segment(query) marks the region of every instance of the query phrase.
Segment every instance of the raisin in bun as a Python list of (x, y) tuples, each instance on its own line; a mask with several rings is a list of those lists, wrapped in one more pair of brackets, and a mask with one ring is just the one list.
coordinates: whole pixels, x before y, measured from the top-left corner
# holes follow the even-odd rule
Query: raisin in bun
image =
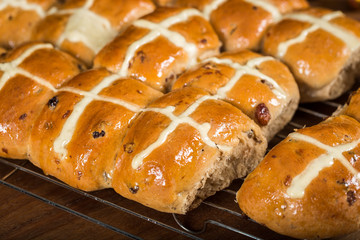
[(168, 90), (178, 74), (182, 73), (186, 69), (197, 63), (199, 59), (214, 55), (218, 53), (221, 44), (216, 34), (209, 23), (198, 10), (186, 8), (158, 8), (156, 11), (136, 21), (124, 32), (117, 37), (98, 53), (94, 61), (94, 67), (102, 66), (123, 76), (127, 76), (138, 79), (159, 90), (164, 91)]
[(293, 13), (284, 16), (283, 20), (270, 28), (264, 39), (263, 49), (264, 53), (269, 54), (278, 58), (288, 65), (290, 69), (293, 73), (299, 86), (302, 102), (310, 102), (331, 99), (338, 97), (352, 86), (355, 81), (355, 76), (359, 74), (360, 64), (359, 51), (360, 53), (360, 23), (347, 17), (339, 11), (335, 12), (326, 9), (312, 8), (311, 9)]
[(297, 10), (306, 8), (309, 6), (306, 0), (228, 0), (201, 0), (197, 1), (189, 0), (172, 0), (164, 1), (159, 1), (159, 4), (170, 6), (192, 7), (201, 10), (210, 21), (224, 45), (225, 50), (232, 51), (247, 49), (257, 50), (260, 49), (261, 40), (268, 27), (275, 22), (281, 19), (282, 14), (288, 13)]
[(212, 95), (231, 103), (242, 111), (255, 121), (261, 128), (264, 135), (269, 140), (290, 121), (298, 105), (299, 99), (299, 93), (297, 85), (291, 73), (285, 65), (271, 57), (261, 55), (247, 50), (235, 53), (224, 53), (216, 57), (206, 59), (198, 66), (184, 73), (173, 85), (173, 90), (185, 86), (191, 86), (201, 88), (206, 90)]
[(359, 199), (360, 163), (359, 159), (360, 149), (360, 122), (348, 116), (341, 115), (336, 117), (332, 117), (317, 125), (299, 130), (291, 134), (284, 140), (270, 151), (259, 165), (245, 180), (237, 195), (237, 200), (244, 213), (259, 223), (265, 225), (276, 232), (293, 237), (302, 239), (329, 238), (351, 233), (360, 230), (360, 203)]
[(104, 46), (114, 38), (118, 33), (122, 31), (133, 21), (153, 11), (155, 7), (151, 0), (134, 0), (130, 1), (124, 0), (78, 0), (76, 1), (60, 1), (54, 7), (50, 9), (48, 14), (37, 26), (33, 34), (33, 39), (37, 40), (50, 42), (56, 45), (62, 49), (69, 52), (84, 61), (89, 65), (92, 63), (93, 58), (100, 50)]
[(165, 212), (179, 213), (183, 214), (200, 204), (203, 199), (228, 186), (232, 180), (246, 175), (256, 166), (263, 155), (267, 144), (258, 126), (249, 118), (238, 109), (230, 104), (210, 96), (207, 92), (198, 88), (186, 87), (168, 93), (148, 106), (135, 120), (127, 132), (117, 158), (116, 166), (114, 170), (113, 187), (118, 193), (127, 198), (132, 199), (152, 208)]
[(27, 158), (29, 139), (31, 129), (43, 106), (59, 87), (81, 71), (84, 66), (74, 58), (67, 54), (53, 48), (52, 44), (30, 43), (17, 48), (0, 58), (0, 150), (0, 156), (8, 158)]
[(0, 45), (8, 48), (12, 48), (18, 46), (31, 40), (32, 32), (36, 26), (37, 23), (46, 16), (46, 12), (57, 0), (2, 0), (0, 3)]
[(117, 75), (111, 74), (105, 68), (96, 70), (90, 70), (76, 76), (51, 97), (47, 105), (43, 109), (34, 126), (31, 136), (30, 160), (47, 174), (54, 176), (72, 186), (88, 191), (111, 187), (111, 182), (113, 175), (114, 160), (120, 147), (123, 136), (129, 125), (141, 109), (163, 94), (134, 79), (124, 79)]

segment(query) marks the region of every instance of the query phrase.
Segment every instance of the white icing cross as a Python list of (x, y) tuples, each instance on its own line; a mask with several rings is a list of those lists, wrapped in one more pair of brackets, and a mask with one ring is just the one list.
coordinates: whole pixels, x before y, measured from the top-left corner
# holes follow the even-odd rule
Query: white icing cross
[(207, 145), (215, 148), (217, 147), (224, 151), (230, 151), (231, 147), (223, 145), (218, 145), (214, 142), (208, 137), (208, 133), (211, 127), (209, 123), (200, 124), (193, 120), (190, 116), (199, 106), (202, 103), (207, 100), (215, 100), (219, 99), (215, 96), (209, 96), (207, 95), (202, 97), (197, 100), (191, 105), (181, 114), (177, 116), (173, 114), (175, 107), (171, 106), (164, 108), (148, 108), (143, 111), (149, 111), (158, 112), (167, 116), (171, 121), (168, 127), (163, 130), (157, 140), (146, 148), (146, 149), (136, 155), (135, 156), (132, 161), (132, 168), (135, 169), (139, 168), (145, 158), (150, 155), (153, 151), (164, 143), (171, 132), (172, 133), (180, 124), (184, 123), (188, 124), (199, 131), (201, 138)]
[(140, 39), (132, 43), (127, 50), (125, 58), (122, 64), (121, 68), (118, 72), (121, 76), (126, 77), (128, 74), (129, 63), (134, 56), (137, 50), (142, 46), (152, 41), (161, 35), (165, 37), (175, 45), (184, 49), (188, 55), (189, 62), (188, 63), (189, 66), (194, 65), (197, 61), (197, 54), (198, 50), (196, 45), (192, 43), (188, 43), (184, 37), (180, 34), (174, 31), (170, 31), (168, 28), (173, 25), (177, 23), (183, 22), (193, 16), (202, 16), (198, 10), (192, 9), (187, 9), (174, 16), (168, 18), (159, 23), (155, 23), (142, 19), (138, 20), (133, 23), (134, 26), (151, 30), (150, 32)]
[[(273, 4), (266, 0), (244, 0), (244, 1), (261, 8), (268, 12), (272, 15), (274, 21), (277, 21), (281, 19), (281, 14), (278, 8)], [(229, 0), (213, 0), (213, 1), (205, 6), (203, 12), (206, 18), (209, 19), (213, 11), (215, 11), (219, 6), (228, 1)]]
[(278, 21), (281, 19), (282, 15), (279, 10), (274, 4), (270, 3), (270, 1), (266, 0), (244, 0), (247, 2), (259, 7), (263, 8), (263, 9), (271, 14), (274, 22)]
[(53, 49), (52, 44), (38, 44), (29, 48), (13, 61), (5, 63), (0, 63), (0, 69), (3, 73), (0, 79), (0, 91), (8, 81), (10, 79), (18, 74), (22, 75), (29, 78), (37, 83), (46, 87), (54, 92), (63, 91), (70, 92), (84, 96), (84, 98), (78, 103), (75, 106), (72, 113), (66, 121), (59, 136), (56, 139), (54, 143), (54, 151), (60, 154), (64, 158), (67, 154), (66, 146), (71, 139), (74, 133), (76, 124), (86, 107), (94, 100), (104, 101), (119, 105), (131, 111), (136, 112), (140, 111), (140, 107), (136, 105), (117, 98), (96, 95), (102, 90), (112, 84), (113, 82), (122, 77), (116, 74), (111, 75), (105, 78), (89, 92), (70, 87), (65, 87), (59, 90), (58, 90), (50, 83), (44, 79), (38, 77), (19, 67), (19, 66), (26, 58), (30, 56), (36, 51), (40, 49)]
[(207, 100), (212, 99), (216, 100), (225, 98), (227, 93), (236, 83), (243, 74), (251, 74), (257, 76), (270, 82), (275, 87), (272, 90), (279, 99), (286, 98), (286, 94), (280, 86), (271, 78), (263, 74), (254, 68), (265, 61), (274, 60), (272, 57), (260, 57), (249, 60), (247, 64), (243, 66), (228, 59), (221, 59), (213, 57), (205, 60), (204, 62), (214, 62), (218, 64), (224, 64), (234, 68), (236, 72), (229, 82), (223, 87), (218, 89), (217, 94), (213, 96), (204, 96), (200, 98), (187, 108), (188, 109), (179, 116), (175, 116), (172, 112), (176, 109), (172, 106), (164, 108), (151, 108), (143, 110), (145, 111), (151, 111), (158, 112), (167, 116), (172, 121), (167, 128), (163, 130), (157, 140), (135, 156), (132, 161), (132, 168), (137, 169), (142, 163), (145, 158), (150, 155), (153, 151), (164, 143), (169, 135), (171, 133), (176, 129), (179, 124), (186, 123), (198, 130), (204, 143), (212, 147), (217, 147), (224, 151), (230, 151), (231, 147), (217, 145), (208, 137), (208, 133), (211, 127), (209, 123), (199, 124), (189, 117), (197, 108), (201, 103)]
[(76, 9), (72, 9), (58, 10), (55, 8), (49, 9), (49, 14), (72, 14), (69, 18), (64, 31), (58, 39), (56, 44), (60, 47), (64, 40), (67, 40), (73, 42), (82, 42), (96, 54), (109, 42), (116, 36), (117, 32), (116, 30), (112, 28), (110, 21), (106, 18), (97, 14), (90, 10), (90, 9), (94, 2), (94, 0), (87, 0), (83, 6)]
[(116, 104), (122, 106), (127, 109), (134, 112), (138, 112), (140, 109), (140, 107), (136, 105), (117, 98), (101, 96), (98, 95), (102, 90), (111, 85), (115, 81), (122, 77), (120, 75), (114, 74), (104, 78), (101, 82), (88, 92), (79, 90), (69, 87), (64, 87), (58, 91), (66, 91), (85, 96), (75, 105), (71, 114), (67, 119), (64, 124), (61, 132), (54, 142), (54, 151), (60, 155), (63, 160), (67, 156), (68, 152), (66, 147), (74, 135), (77, 123), (88, 105), (94, 100), (104, 101)]
[(217, 90), (217, 95), (222, 99), (226, 98), (227, 94), (235, 85), (243, 75), (248, 74), (258, 77), (267, 81), (272, 84), (273, 88), (270, 90), (276, 95), (278, 99), (285, 99), (287, 95), (284, 91), (278, 84), (275, 80), (262, 73), (258, 70), (255, 67), (266, 61), (275, 60), (271, 57), (265, 56), (267, 57), (260, 57), (249, 60), (246, 65), (241, 65), (238, 63), (232, 61), (231, 59), (223, 58), (222, 59), (214, 57), (207, 59), (203, 62), (213, 62), (217, 64), (221, 64), (226, 65), (234, 69), (235, 73), (233, 77), (228, 81), (226, 85), (222, 87)]
[(324, 15), (320, 18), (315, 17), (309, 14), (297, 13), (290, 14), (285, 16), (284, 19), (291, 19), (299, 21), (311, 23), (313, 25), (303, 31), (297, 37), (288, 40), (279, 44), (278, 48), (277, 57), (281, 58), (285, 56), (289, 47), (295, 44), (303, 42), (310, 33), (314, 32), (319, 29), (322, 29), (328, 32), (334, 36), (342, 40), (348, 47), (352, 51), (353, 51), (360, 47), (360, 39), (349, 31), (341, 27), (336, 25), (329, 22), (333, 19), (344, 16), (342, 12), (338, 11)]
[(1, 0), (0, 5), (0, 11), (4, 9), (9, 6), (16, 8), (21, 8), (22, 10), (29, 11), (34, 11), (42, 18), (46, 16), (44, 9), (38, 4), (32, 3), (28, 3), (27, 0)]
[(36, 44), (29, 48), (25, 51), (17, 58), (13, 61), (4, 63), (0, 63), (0, 71), (3, 71), (3, 74), (0, 79), (0, 90), (2, 89), (7, 82), (8, 80), (12, 78), (18, 74), (20, 74), (31, 79), (35, 81), (39, 84), (44, 86), (53, 91), (57, 91), (56, 90), (52, 84), (51, 84), (47, 81), (37, 76), (36, 76), (21, 68), (19, 66), (26, 58), (30, 56), (36, 51), (40, 49), (51, 49), (54, 47), (50, 44)]
[(317, 177), (320, 171), (324, 169), (333, 165), (335, 159), (340, 161), (343, 166), (345, 166), (350, 173), (353, 174), (358, 181), (360, 180), (360, 175), (358, 171), (354, 168), (344, 156), (343, 153), (349, 151), (353, 149), (360, 144), (360, 139), (349, 143), (336, 146), (332, 146), (326, 145), (315, 139), (309, 136), (294, 132), (289, 135), (290, 139), (308, 142), (326, 151), (326, 152), (310, 162), (305, 169), (305, 170), (295, 177), (292, 181), (290, 186), (287, 190), (287, 194), (292, 198), (302, 198), (308, 185)]

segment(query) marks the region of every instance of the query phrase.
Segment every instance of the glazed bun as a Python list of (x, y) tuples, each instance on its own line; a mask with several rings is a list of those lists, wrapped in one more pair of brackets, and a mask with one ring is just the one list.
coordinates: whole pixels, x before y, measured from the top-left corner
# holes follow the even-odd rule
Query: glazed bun
[(355, 76), (359, 74), (360, 55), (360, 23), (347, 17), (339, 11), (335, 12), (326, 9), (314, 8), (286, 15), (281, 21), (270, 28), (264, 39), (263, 52), (278, 58), (288, 65), (294, 76), (299, 86), (301, 98), (301, 102), (310, 102), (333, 99), (339, 96), (343, 93), (351, 88), (355, 81)]

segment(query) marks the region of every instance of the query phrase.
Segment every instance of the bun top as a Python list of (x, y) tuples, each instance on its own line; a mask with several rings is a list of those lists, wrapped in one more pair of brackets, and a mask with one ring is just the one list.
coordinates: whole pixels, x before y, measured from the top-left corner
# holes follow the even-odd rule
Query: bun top
[(183, 8), (158, 8), (156, 11), (133, 23), (125, 32), (121, 34), (99, 52), (93, 63), (96, 67), (101, 66), (106, 68), (123, 76), (128, 76), (142, 80), (151, 86), (159, 90), (163, 91), (167, 90), (176, 76), (182, 72), (187, 68), (197, 63), (198, 59), (218, 53), (220, 46), (220, 42), (216, 34), (209, 23), (205, 20), (199, 11), (195, 9)]
[[(48, 12), (47, 16), (38, 24), (32, 37), (36, 40), (46, 41), (54, 44), (84, 61), (90, 66), (95, 54), (97, 53), (120, 32), (124, 30), (131, 22), (140, 17), (153, 11), (155, 8), (154, 4), (149, 0), (131, 0), (133, 1), (119, 0), (114, 1), (106, 0), (81, 0), (77, 1), (69, 1), (59, 2), (52, 7)], [(108, 7), (113, 5), (117, 5), (122, 7)]]
[(289, 67), (292, 71), (299, 84), (305, 84), (314, 89), (321, 89), (335, 79), (339, 74), (341, 69), (347, 64), (352, 53), (360, 48), (360, 23), (347, 17), (342, 13), (319, 8), (310, 8), (310, 9), (288, 14), (284, 16), (282, 20), (270, 28), (264, 39), (263, 49), (265, 53), (275, 56), (283, 60)]

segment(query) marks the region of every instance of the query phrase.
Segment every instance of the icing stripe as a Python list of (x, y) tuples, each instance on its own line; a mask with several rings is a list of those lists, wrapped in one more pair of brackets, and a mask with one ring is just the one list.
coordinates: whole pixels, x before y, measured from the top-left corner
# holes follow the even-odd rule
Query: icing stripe
[(51, 49), (54, 47), (50, 44), (36, 44), (26, 50), (17, 58), (11, 62), (4, 63), (0, 63), (0, 71), (3, 71), (3, 74), (0, 79), (0, 91), (6, 83), (10, 79), (18, 74), (24, 75), (24, 76), (29, 78), (35, 81), (39, 84), (44, 86), (52, 90), (52, 91), (56, 91), (56, 89), (47, 81), (30, 73), (19, 67), (20, 64), (28, 57), (38, 50), (43, 49)]
[(343, 28), (335, 25), (329, 22), (333, 19), (344, 15), (340, 12), (333, 12), (328, 14), (327, 14), (320, 18), (315, 17), (307, 14), (298, 13), (290, 14), (284, 17), (286, 19), (291, 19), (304, 22), (308, 22), (314, 25), (305, 30), (298, 36), (294, 38), (279, 44), (277, 56), (281, 58), (284, 57), (289, 47), (295, 44), (303, 42), (309, 34), (321, 28), (326, 31), (340, 39), (346, 44), (351, 51), (353, 51), (360, 47), (360, 39), (354, 35), (354, 34)]
[(280, 20), (282, 16), (278, 8), (273, 4), (269, 2), (271, 1), (261, 0), (243, 0), (246, 2), (250, 3), (263, 9), (271, 14), (274, 21), (278, 21)]
[(259, 65), (263, 62), (271, 60), (275, 60), (270, 57), (261, 57), (252, 59), (245, 65), (241, 65), (238, 63), (234, 62), (230, 59), (221, 59), (214, 57), (213, 58), (206, 59), (205, 63), (206, 62), (213, 62), (219, 64), (223, 64), (228, 66), (232, 68), (236, 71), (234, 75), (228, 82), (226, 85), (218, 89), (217, 94), (222, 98), (226, 98), (227, 94), (235, 85), (238, 81), (243, 75), (248, 74), (258, 77), (267, 81), (273, 85), (272, 92), (276, 95), (278, 99), (284, 99), (288, 95), (284, 91), (278, 84), (275, 80), (260, 72), (259, 70), (255, 69), (255, 66)]
[(64, 87), (58, 90), (60, 91), (69, 92), (87, 97), (91, 98), (94, 100), (106, 102), (115, 104), (126, 108), (131, 111), (136, 112), (140, 111), (141, 109), (139, 106), (129, 102), (116, 98), (107, 96), (103, 96), (95, 94), (94, 93), (81, 90), (71, 87)]
[(43, 8), (38, 4), (32, 3), (28, 3), (27, 0), (1, 0), (0, 7), (0, 11), (4, 9), (9, 6), (16, 8), (21, 8), (22, 10), (29, 11), (35, 11), (41, 18), (45, 17), (45, 12)]
[(95, 54), (99, 52), (103, 47), (115, 37), (117, 33), (115, 29), (112, 28), (111, 24), (108, 19), (93, 12), (89, 10), (93, 4), (94, 0), (87, 0), (84, 5), (80, 8), (74, 9), (68, 9), (57, 11), (57, 9), (51, 9), (48, 13), (57, 14), (71, 14), (65, 27), (64, 31), (58, 39), (56, 44), (60, 47), (64, 40), (67, 40), (73, 42), (81, 42), (91, 49)]
[(190, 60), (188, 65), (193, 65), (196, 63), (197, 47), (196, 45), (192, 43), (188, 43), (184, 37), (180, 34), (176, 32), (168, 30), (166, 27), (163, 27), (149, 21), (143, 20), (139, 20), (132, 25), (134, 25), (138, 27), (141, 27), (149, 29), (153, 31), (155, 30), (159, 32), (162, 36), (166, 37), (169, 40), (175, 45), (185, 50)]
[(75, 88), (64, 88), (63, 90), (79, 94), (85, 97), (75, 105), (73, 110), (71, 114), (67, 119), (64, 124), (61, 132), (54, 142), (54, 151), (60, 155), (63, 160), (66, 157), (68, 152), (66, 147), (71, 140), (73, 135), (76, 129), (77, 122), (78, 122), (86, 107), (94, 100), (104, 100), (118, 104), (130, 110), (135, 112), (139, 110), (139, 108), (133, 105), (122, 100), (97, 96), (101, 91), (107, 87), (109, 87), (112, 83), (120, 78), (120, 75), (114, 74), (104, 78), (102, 81), (89, 92), (78, 90), (73, 89)]
[(194, 65), (197, 61), (197, 48), (195, 44), (190, 43), (186, 42), (185, 38), (180, 34), (176, 32), (168, 30), (169, 27), (177, 23), (183, 22), (193, 16), (202, 16), (200, 12), (194, 9), (187, 9), (174, 16), (168, 18), (159, 23), (153, 23), (149, 21), (141, 19), (134, 22), (133, 25), (138, 27), (145, 28), (152, 30), (142, 38), (132, 43), (127, 50), (125, 57), (120, 70), (117, 73), (124, 77), (128, 75), (128, 70), (129, 64), (131, 60), (134, 56), (137, 50), (142, 46), (152, 41), (159, 36), (163, 35), (168, 38), (168, 40), (175, 44), (177, 46), (182, 47), (186, 51), (188, 55), (189, 61), (188, 65)]
[[(281, 14), (278, 8), (273, 4), (265, 0), (244, 0), (244, 1), (261, 8), (270, 13), (275, 21), (279, 21), (280, 20), (282, 15)], [(213, 0), (213, 1), (205, 6), (203, 12), (205, 17), (209, 20), (211, 15), (213, 11), (217, 10), (219, 6), (228, 1), (229, 0)]]
[(223, 151), (230, 151), (232, 147), (222, 145), (218, 145), (214, 142), (208, 137), (208, 133), (211, 127), (209, 123), (200, 124), (195, 121), (189, 116), (198, 108), (200, 104), (207, 100), (217, 100), (218, 98), (214, 96), (209, 96), (207, 95), (200, 98), (187, 108), (183, 113), (176, 117), (173, 113), (176, 107), (170, 106), (163, 108), (148, 108), (143, 111), (151, 111), (160, 113), (167, 116), (171, 121), (168, 127), (163, 130), (157, 140), (135, 156), (132, 161), (132, 168), (135, 169), (139, 168), (145, 158), (150, 155), (153, 151), (164, 143), (169, 135), (181, 124), (184, 123), (188, 124), (198, 130), (200, 134), (202, 141), (209, 146), (213, 147), (217, 147)]
[(293, 179), (290, 186), (287, 190), (287, 194), (292, 198), (302, 198), (308, 185), (319, 175), (320, 171), (327, 167), (331, 167), (333, 164), (335, 159), (340, 161), (343, 166), (359, 180), (360, 180), (359, 172), (350, 164), (348, 160), (344, 157), (343, 152), (349, 151), (353, 149), (360, 144), (360, 139), (347, 144), (340, 145), (333, 147), (322, 143), (316, 139), (299, 133), (292, 133), (289, 135), (290, 139), (308, 142), (326, 151), (326, 153), (321, 155), (309, 163), (303, 172), (302, 172)]
[(212, 13), (212, 12), (216, 10), (219, 6), (228, 1), (229, 0), (212, 0), (212, 2), (211, 3), (206, 5), (204, 8), (203, 13), (205, 17), (205, 18), (209, 20)]

